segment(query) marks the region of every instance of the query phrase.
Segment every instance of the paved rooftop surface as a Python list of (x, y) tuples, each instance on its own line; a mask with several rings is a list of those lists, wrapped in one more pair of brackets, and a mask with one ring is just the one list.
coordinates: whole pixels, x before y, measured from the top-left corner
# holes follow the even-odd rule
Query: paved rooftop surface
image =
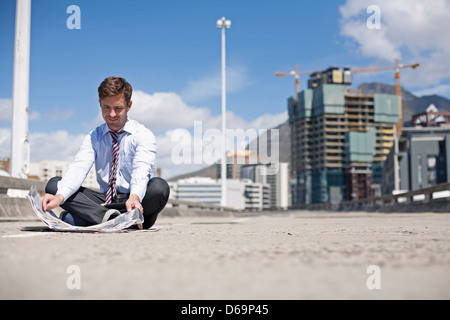
[(232, 217), (160, 217), (152, 230), (106, 234), (68, 233), (49, 231), (21, 231), (25, 227), (43, 227), (41, 221), (0, 222), (0, 299), (250, 299), (450, 299), (450, 213), (338, 213), (290, 211), (284, 212)]

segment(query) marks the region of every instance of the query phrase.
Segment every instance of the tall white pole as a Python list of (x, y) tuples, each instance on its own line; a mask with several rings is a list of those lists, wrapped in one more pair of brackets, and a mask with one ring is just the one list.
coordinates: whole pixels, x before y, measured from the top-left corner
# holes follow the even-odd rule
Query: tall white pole
[(399, 165), (398, 157), (399, 155), (399, 141), (398, 143), (399, 138), (397, 135), (397, 124), (393, 124), (394, 134), (394, 158), (393, 156), (394, 164), (394, 190), (396, 191), (400, 190), (400, 179), (399, 170), (400, 172)]
[(226, 69), (225, 46), (225, 29), (231, 27), (231, 22), (223, 17), (218, 20), (216, 24), (217, 28), (221, 28), (222, 52), (222, 148), (221, 171), (221, 205), (226, 207), (227, 203), (227, 198), (226, 175), (227, 171), (226, 140)]
[(227, 203), (227, 188), (226, 184), (227, 174), (227, 168), (226, 145), (226, 69), (225, 46), (225, 26), (223, 26), (221, 31), (222, 33), (222, 153), (221, 176), (221, 196), (222, 194), (221, 201), (221, 205), (226, 207)]
[(10, 174), (12, 177), (27, 178), (30, 158), (28, 135), (28, 115), (29, 93), (29, 76), (30, 54), (30, 36), (31, 14), (31, 0), (16, 0), (15, 42), (14, 53), (13, 78), (13, 90), (12, 97), (13, 111), (12, 115), (11, 166)]

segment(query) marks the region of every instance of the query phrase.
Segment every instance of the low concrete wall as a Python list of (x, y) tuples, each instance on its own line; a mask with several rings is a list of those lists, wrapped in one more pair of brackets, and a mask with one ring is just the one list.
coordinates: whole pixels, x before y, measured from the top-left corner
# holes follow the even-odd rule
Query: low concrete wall
[(44, 192), (46, 183), (42, 181), (14, 178), (12, 177), (0, 176), (0, 217), (3, 220), (11, 218), (26, 218), (33, 219), (37, 217), (32, 208), (28, 198), (16, 197), (11, 197), (7, 195), (8, 191), (12, 189), (17, 190), (29, 190), (34, 185), (39, 192)]
[(6, 195), (0, 194), (0, 218), (4, 219), (5, 218), (37, 218), (37, 217), (32, 208), (30, 202), (27, 198), (22, 198), (10, 197)]
[[(10, 197), (5, 195), (0, 195), (0, 220), (29, 219), (38, 219), (31, 206), (29, 199), (23, 198)], [(171, 217), (191, 217), (195, 216), (216, 217), (233, 217), (235, 213), (227, 211), (221, 211), (202, 209), (196, 209), (177, 207), (172, 207), (168, 206), (159, 214), (160, 216)], [(54, 210), (56, 214), (61, 210)]]
[(6, 193), (6, 190), (9, 189), (30, 190), (31, 186), (36, 186), (37, 191), (40, 192), (44, 192), (46, 184), (46, 182), (42, 181), (16, 178), (4, 176), (0, 176), (0, 193)]
[[(38, 192), (44, 193), (46, 182), (41, 181), (15, 178), (0, 176), (0, 220), (19, 219), (38, 219), (32, 208), (32, 207), (28, 198), (16, 197), (11, 197), (7, 195), (8, 190), (12, 189), (25, 191), (30, 190), (31, 186), (36, 186)], [(172, 217), (187, 216), (185, 217), (198, 216), (218, 216), (223, 217), (234, 216), (234, 211), (230, 208), (223, 208), (219, 206), (169, 199), (169, 203), (160, 214), (165, 216)], [(57, 214), (62, 210), (58, 209), (53, 211)]]
[(203, 217), (201, 216), (208, 217), (231, 217), (235, 216), (235, 213), (227, 211), (222, 211), (203, 209), (184, 208), (176, 207), (165, 207), (159, 216), (172, 217)]

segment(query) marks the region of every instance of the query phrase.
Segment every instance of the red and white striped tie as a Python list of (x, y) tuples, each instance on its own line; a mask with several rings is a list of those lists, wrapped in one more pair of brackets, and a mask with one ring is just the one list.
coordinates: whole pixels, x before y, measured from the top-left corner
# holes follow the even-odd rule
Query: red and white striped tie
[(113, 203), (117, 195), (116, 186), (116, 177), (118, 164), (119, 152), (119, 144), (118, 140), (119, 134), (125, 133), (123, 130), (117, 133), (113, 131), (109, 131), (111, 135), (112, 139), (112, 160), (109, 181), (109, 185), (106, 194), (105, 203), (108, 204)]

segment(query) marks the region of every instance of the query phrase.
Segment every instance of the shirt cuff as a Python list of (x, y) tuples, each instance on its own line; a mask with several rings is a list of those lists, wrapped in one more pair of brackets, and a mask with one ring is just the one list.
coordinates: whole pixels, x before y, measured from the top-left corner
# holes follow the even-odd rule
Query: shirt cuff
[(65, 187), (59, 187), (57, 190), (56, 194), (60, 194), (64, 197), (64, 201), (60, 204), (63, 204), (69, 197), (73, 195), (74, 191), (73, 193), (72, 189)]
[(136, 194), (139, 198), (139, 199), (142, 204), (143, 197), (145, 196), (146, 190), (146, 184), (145, 188), (141, 188), (137, 186), (132, 186), (130, 189), (130, 194)]

